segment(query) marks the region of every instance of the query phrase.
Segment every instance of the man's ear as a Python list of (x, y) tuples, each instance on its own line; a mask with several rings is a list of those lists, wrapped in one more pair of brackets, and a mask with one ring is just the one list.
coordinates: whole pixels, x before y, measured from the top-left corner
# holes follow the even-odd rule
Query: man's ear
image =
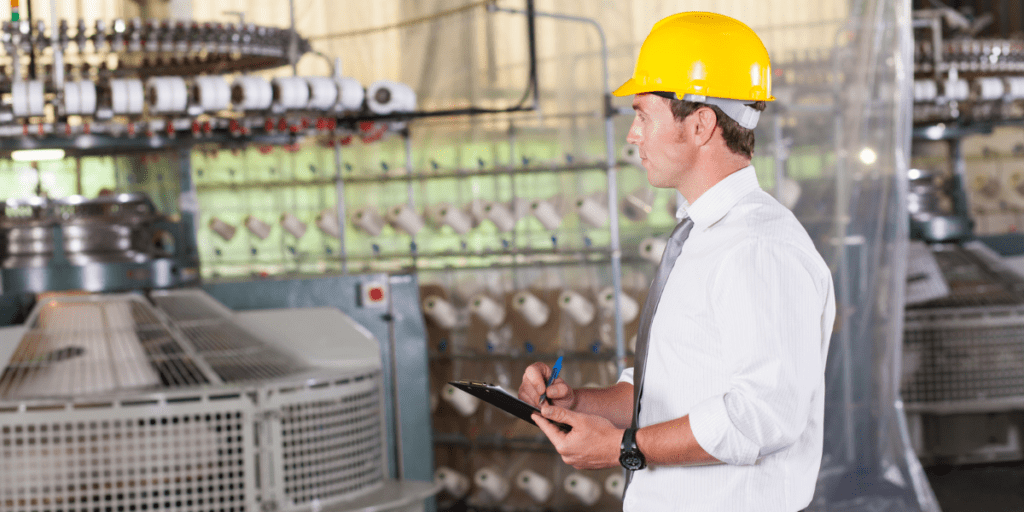
[(708, 143), (711, 139), (717, 124), (717, 116), (713, 110), (709, 107), (704, 106), (699, 108), (694, 114), (697, 121), (694, 134), (696, 143), (702, 146)]

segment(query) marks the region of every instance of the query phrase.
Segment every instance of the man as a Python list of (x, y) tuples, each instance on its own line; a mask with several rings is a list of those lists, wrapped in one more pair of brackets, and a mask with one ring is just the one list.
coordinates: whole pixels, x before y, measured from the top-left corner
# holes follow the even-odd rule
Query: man
[[(753, 129), (767, 101), (772, 101), (770, 61), (762, 43), (749, 27), (729, 17), (707, 13), (680, 13), (657, 23), (642, 47), (634, 76), (614, 93), (633, 96), (634, 119), (627, 141), (636, 145), (652, 186), (675, 189), (685, 198), (677, 214), (681, 221), (674, 232), (641, 316), (635, 367), (625, 370), (616, 385), (605, 389), (571, 389), (561, 378), (546, 388), (551, 369), (539, 362), (526, 370), (518, 396), (535, 405), (545, 391), (549, 400), (534, 418), (567, 463), (581, 470), (622, 466), (633, 471), (624, 498), (625, 511), (797, 511), (810, 504), (819, 470), (823, 441), (824, 369), (835, 313), (831, 274), (803, 227), (789, 211), (759, 188), (750, 160), (754, 145)], [(547, 421), (565, 422), (574, 428), (566, 435)]]

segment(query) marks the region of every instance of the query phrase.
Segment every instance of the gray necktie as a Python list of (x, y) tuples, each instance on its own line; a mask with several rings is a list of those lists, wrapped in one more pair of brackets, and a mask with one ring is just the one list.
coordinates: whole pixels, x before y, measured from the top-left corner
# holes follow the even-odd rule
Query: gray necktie
[(632, 414), (632, 427), (637, 429), (641, 395), (643, 386), (651, 324), (658, 307), (666, 282), (686, 240), (691, 232), (694, 222), (688, 218), (680, 222), (673, 231), (668, 241), (659, 266), (649, 290), (640, 318), (635, 351), (634, 373), (633, 377), (634, 387), (634, 398)]

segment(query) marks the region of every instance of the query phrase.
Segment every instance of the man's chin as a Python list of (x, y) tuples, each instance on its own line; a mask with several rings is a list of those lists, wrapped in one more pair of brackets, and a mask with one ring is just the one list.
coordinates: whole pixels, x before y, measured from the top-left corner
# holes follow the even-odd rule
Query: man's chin
[(674, 188), (671, 184), (665, 183), (660, 179), (654, 176), (650, 169), (647, 169), (647, 175), (646, 173), (647, 180), (652, 187), (659, 188)]

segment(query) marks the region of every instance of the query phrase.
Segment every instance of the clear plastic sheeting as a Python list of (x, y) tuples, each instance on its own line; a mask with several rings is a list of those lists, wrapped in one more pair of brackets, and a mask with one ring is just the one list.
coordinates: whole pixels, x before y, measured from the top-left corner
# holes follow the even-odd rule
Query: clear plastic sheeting
[[(835, 45), (818, 59), (807, 59), (792, 66), (804, 78), (787, 76), (775, 93), (782, 101), (763, 120), (757, 135), (787, 139), (785, 144), (776, 143), (777, 185), (794, 178), (802, 193), (793, 208), (834, 271), (837, 294), (837, 321), (827, 366), (825, 445), (818, 487), (810, 510), (849, 511), (936, 511), (940, 508), (909, 442), (899, 393), (908, 230), (905, 219), (906, 175), (909, 153), (912, 96), (910, 90), (912, 37), (908, 2), (881, 0), (851, 3), (851, 15), (836, 33)], [(814, 147), (830, 161), (815, 177), (795, 175), (792, 157), (779, 150), (787, 146), (805, 152)], [(824, 80), (806, 82), (811, 75)], [(775, 65), (785, 71), (785, 61)]]

